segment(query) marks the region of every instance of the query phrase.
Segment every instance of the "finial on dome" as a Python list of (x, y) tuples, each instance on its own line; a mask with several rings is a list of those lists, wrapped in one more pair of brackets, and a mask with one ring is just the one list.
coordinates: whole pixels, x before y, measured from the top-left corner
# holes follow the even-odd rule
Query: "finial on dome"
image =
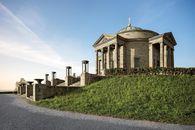
[(131, 26), (131, 21), (129, 20), (131, 20), (129, 16), (128, 21), (128, 26)]

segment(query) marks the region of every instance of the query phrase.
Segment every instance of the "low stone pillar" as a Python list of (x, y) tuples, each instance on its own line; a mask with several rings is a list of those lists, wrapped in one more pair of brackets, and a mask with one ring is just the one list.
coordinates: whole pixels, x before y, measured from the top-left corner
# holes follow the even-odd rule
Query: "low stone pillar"
[(66, 76), (70, 76), (71, 75), (72, 67), (70, 66), (66, 66)]
[(82, 73), (80, 79), (80, 85), (83, 86), (87, 85), (89, 81), (89, 61), (87, 60), (83, 60), (82, 63)]
[(34, 84), (33, 87), (33, 101), (38, 101), (39, 99), (39, 85), (38, 84)]
[(41, 87), (39, 87), (43, 84), (41, 82), (45, 79), (35, 79), (35, 81), (37, 81), (37, 85), (36, 83), (33, 85), (33, 101), (37, 101), (41, 99), (42, 95)]
[(51, 82), (49, 80), (49, 74), (45, 74), (45, 83), (47, 86), (51, 86)]
[(88, 73), (89, 71), (89, 61), (87, 60), (83, 60), (82, 63), (82, 73)]
[(84, 86), (88, 84), (89, 84), (89, 73), (82, 73), (80, 79), (80, 86)]
[(69, 86), (71, 83), (71, 76), (70, 78), (71, 73), (72, 69), (71, 71), (72, 67), (70, 66), (66, 66), (66, 73), (65, 82), (65, 86)]
[(52, 75), (51, 86), (56, 86), (56, 72), (52, 72)]

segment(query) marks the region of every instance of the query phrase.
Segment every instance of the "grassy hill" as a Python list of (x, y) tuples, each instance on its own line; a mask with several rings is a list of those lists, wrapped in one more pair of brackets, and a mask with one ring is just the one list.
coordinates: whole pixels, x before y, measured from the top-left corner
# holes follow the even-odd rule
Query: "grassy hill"
[(195, 76), (120, 76), (108, 78), (92, 84), (84, 87), (84, 88), (67, 93), (67, 95), (44, 100), (36, 102), (37, 105), (43, 106), (56, 109), (68, 111), (74, 111), (84, 113), (124, 118), (133, 119), (149, 120), (156, 121), (173, 123), (188, 124), (195, 124)]

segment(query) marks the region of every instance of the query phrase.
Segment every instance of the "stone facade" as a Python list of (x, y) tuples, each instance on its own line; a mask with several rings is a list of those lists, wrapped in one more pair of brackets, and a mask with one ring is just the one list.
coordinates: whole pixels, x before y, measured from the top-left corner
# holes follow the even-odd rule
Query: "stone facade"
[(120, 68), (124, 68), (128, 70), (132, 68), (140, 68), (149, 67), (153, 68), (160, 67), (167, 67), (171, 68), (174, 67), (174, 47), (176, 44), (176, 42), (171, 32), (163, 33), (164, 34), (159, 34), (153, 31), (143, 29), (129, 25), (128, 26), (124, 28), (118, 32), (114, 35), (102, 34), (98, 40), (97, 40), (93, 46), (95, 48), (96, 54), (96, 74), (100, 75), (104, 75), (105, 73), (105, 69)]

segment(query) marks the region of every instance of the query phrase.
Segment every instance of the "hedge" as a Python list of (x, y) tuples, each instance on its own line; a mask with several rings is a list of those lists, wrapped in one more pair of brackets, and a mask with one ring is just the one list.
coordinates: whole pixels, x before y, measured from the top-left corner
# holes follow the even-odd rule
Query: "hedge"
[(122, 68), (114, 68), (112, 69), (106, 69), (105, 71), (105, 75), (195, 75), (195, 68), (132, 68), (129, 70)]

